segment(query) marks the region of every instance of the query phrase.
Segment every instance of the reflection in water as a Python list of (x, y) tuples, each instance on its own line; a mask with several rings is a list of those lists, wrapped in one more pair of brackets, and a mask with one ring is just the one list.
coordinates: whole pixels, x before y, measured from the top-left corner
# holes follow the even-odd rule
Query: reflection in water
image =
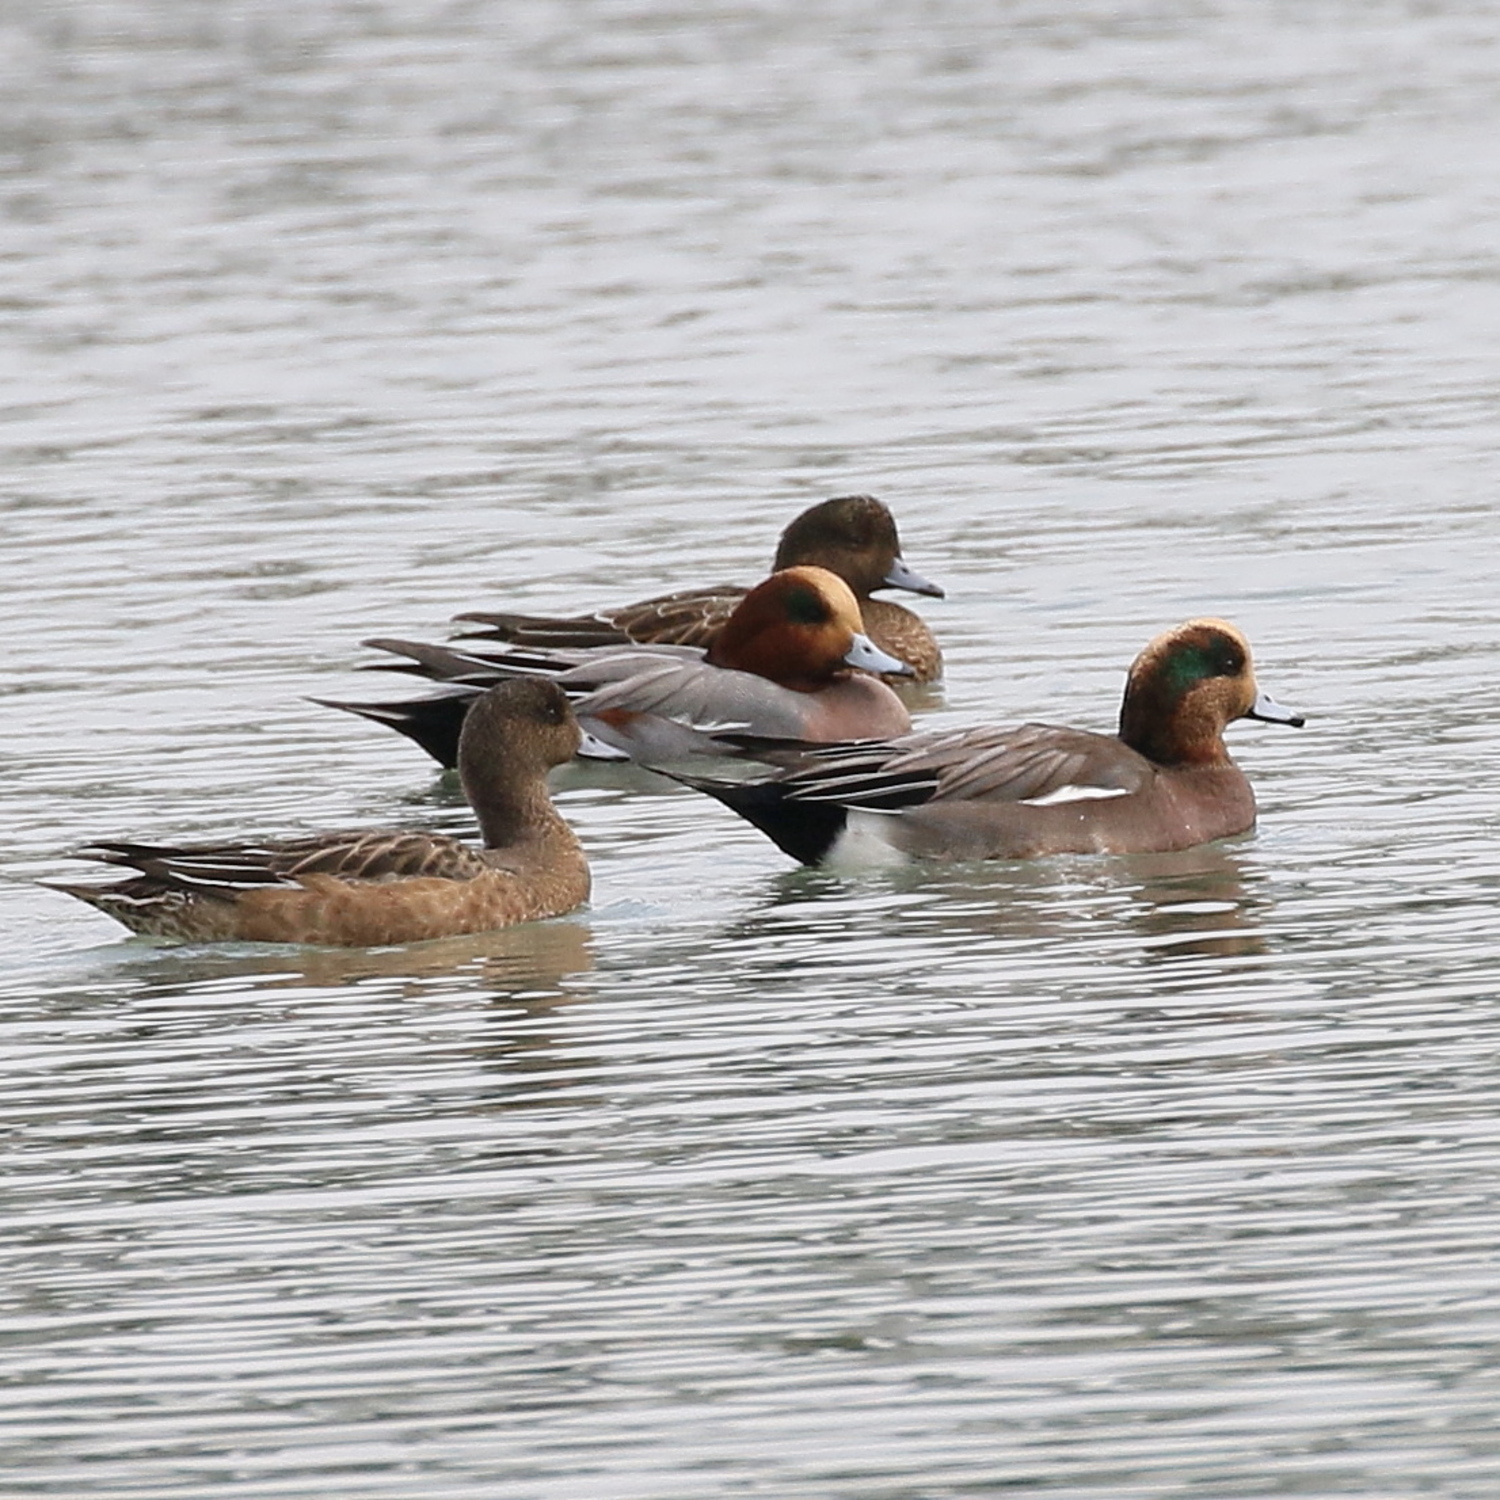
[(785, 926), (788, 912), (816, 934), (845, 909), (833, 895), (876, 903), (885, 910), (892, 931), (919, 929), (941, 942), (1042, 943), (1098, 938), (1100, 920), (1134, 930), (1142, 939), (1135, 949), (1147, 961), (1160, 962), (1179, 957), (1241, 957), (1266, 951), (1253, 882), (1238, 840), (1174, 852), (1125, 856), (1066, 856), (1034, 861), (992, 861), (961, 865), (919, 864), (853, 879), (821, 870), (789, 870), (774, 877), (762, 908), (738, 918), (725, 931), (726, 941), (757, 937), (770, 927)]
[[(141, 1062), (166, 1054), (270, 1049), (284, 1060), (285, 1077), (257, 1075), (244, 1101), (309, 1096), (295, 1050), (308, 1043), (380, 1050), (386, 1038), (396, 1065), (439, 1057), (481, 1064), (495, 1076), (472, 1100), (472, 1112), (545, 1104), (553, 1093), (572, 1088), (591, 1060), (573, 1055), (553, 1017), (593, 995), (594, 937), (589, 927), (576, 920), (559, 920), (387, 949), (318, 948), (243, 944), (163, 945), (134, 938), (94, 951), (69, 986), (56, 988), (45, 1000), (46, 1025), (104, 1026)], [(152, 1082), (131, 1103), (148, 1140), (151, 1120), (164, 1113), (176, 1121), (185, 1105), (176, 1088), (162, 1091)], [(320, 1079), (310, 1095), (343, 1094), (343, 1084)]]
[(1130, 893), (1134, 906), (1128, 920), (1144, 939), (1142, 954), (1150, 962), (1165, 962), (1177, 958), (1239, 958), (1266, 953), (1266, 938), (1260, 927), (1260, 910), (1266, 898), (1255, 895), (1254, 882), (1239, 851), (1243, 841), (1207, 845), (1172, 855), (1126, 856), (1121, 862), (1140, 883)]
[[(260, 992), (294, 989), (336, 993), (347, 988), (376, 983), (383, 994), (419, 999), (445, 991), (476, 992), (517, 1000), (578, 998), (571, 980), (588, 972), (594, 965), (591, 932), (576, 920), (558, 920), (389, 948), (343, 948), (248, 944), (177, 945), (129, 938), (98, 952), (109, 956), (112, 969), (129, 976), (134, 992), (148, 1000), (152, 993), (204, 993), (246, 979)], [(122, 965), (112, 959), (116, 953), (127, 955)]]
[[(343, 950), (328, 948), (298, 949), (292, 966), (267, 957), (263, 973), (278, 976), (268, 981), (267, 988), (291, 985), (336, 989), (373, 980), (398, 980), (398, 992), (414, 999), (458, 988), (518, 1002), (546, 1001), (565, 1002), (579, 997), (579, 991), (570, 981), (592, 969), (594, 962), (591, 930), (576, 920), (528, 923), (501, 930), (387, 949)], [(240, 966), (240, 972), (256, 972), (260, 959)]]

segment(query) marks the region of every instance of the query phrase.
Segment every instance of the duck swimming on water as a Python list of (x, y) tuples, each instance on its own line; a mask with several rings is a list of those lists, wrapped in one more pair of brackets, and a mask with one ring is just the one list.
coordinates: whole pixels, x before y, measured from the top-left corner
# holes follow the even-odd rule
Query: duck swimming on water
[(496, 680), (532, 674), (549, 677), (568, 694), (586, 732), (633, 759), (654, 762), (732, 750), (716, 733), (824, 743), (899, 735), (910, 729), (910, 713), (891, 688), (870, 673), (911, 675), (910, 669), (864, 636), (857, 600), (842, 579), (822, 568), (801, 566), (777, 572), (745, 595), (706, 650), (682, 646), (625, 646), (556, 650), (423, 644), (382, 638), (365, 643), (404, 659), (389, 669), (411, 672), (446, 684), (440, 692), (396, 703), (353, 703), (318, 700), (388, 725), (411, 738), (445, 765), (452, 765), (459, 725), (474, 695)]
[(717, 798), (802, 863), (856, 864), (1032, 858), (1064, 853), (1131, 853), (1178, 850), (1246, 831), (1255, 823), (1256, 803), (1249, 781), (1228, 754), (1222, 735), (1227, 724), (1244, 717), (1300, 727), (1305, 720), (1258, 690), (1248, 641), (1226, 621), (1201, 618), (1185, 622), (1155, 638), (1130, 666), (1117, 735), (1035, 724), (921, 732), (873, 744), (809, 752), (774, 776), (746, 782), (669, 771), (677, 779)]
[[(783, 531), (772, 566), (773, 572), (804, 565), (824, 568), (840, 577), (854, 594), (860, 611), (862, 632), (884, 651), (909, 665), (911, 680), (930, 683), (942, 675), (942, 655), (934, 636), (920, 616), (893, 601), (871, 597), (876, 590), (894, 589), (941, 598), (945, 591), (913, 570), (903, 559), (896, 523), (888, 507), (871, 495), (832, 498), (801, 513)], [(461, 633), (463, 638), (500, 640), (516, 646), (556, 649), (631, 644), (671, 644), (709, 648), (749, 589), (734, 584), (683, 590), (584, 615), (561, 617), (478, 611), (458, 615), (454, 619), (482, 627)]]
[(547, 681), (507, 682), (476, 696), (464, 723), (457, 756), (464, 789), (481, 827), (482, 848), (442, 835), (394, 829), (328, 834), (252, 843), (175, 846), (116, 842), (95, 844), (79, 853), (137, 873), (112, 885), (52, 883), (57, 888), (100, 909), (135, 932), (187, 941), (229, 940), (358, 946), (399, 944), (491, 930), (568, 912), (588, 898), (591, 877), (581, 845), (551, 802), (545, 779), (548, 770), (571, 759), (580, 744), (580, 730), (563, 691)]

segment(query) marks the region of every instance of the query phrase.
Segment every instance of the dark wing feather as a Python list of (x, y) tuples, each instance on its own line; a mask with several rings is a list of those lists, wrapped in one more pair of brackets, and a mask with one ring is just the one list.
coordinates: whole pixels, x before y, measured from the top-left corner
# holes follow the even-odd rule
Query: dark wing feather
[(502, 668), (505, 652), (464, 651), (440, 644), (413, 642), (391, 638), (374, 638), (363, 641), (363, 645), (384, 651), (402, 659), (395, 662), (382, 661), (370, 665), (372, 669), (405, 672), (435, 680), (483, 686), (490, 686), (514, 674)]
[(168, 885), (185, 890), (211, 890), (221, 887), (226, 895), (237, 889), (284, 883), (275, 865), (276, 845), (199, 845), (182, 847), (124, 842), (105, 842), (83, 847), (77, 854), (106, 863), (132, 867)]
[(461, 632), (460, 639), (482, 638), (499, 640), (519, 646), (548, 648), (593, 647), (626, 644), (665, 644), (707, 647), (747, 591), (732, 584), (707, 588), (684, 590), (589, 615), (554, 617), (476, 611), (455, 616), (456, 621), (480, 624), (482, 630)]
[(850, 806), (890, 807), (915, 803), (969, 801), (1020, 802), (1041, 799), (1073, 787), (1126, 792), (1140, 790), (1152, 776), (1151, 765), (1114, 737), (1051, 726), (1031, 724), (1016, 727), (921, 732), (891, 740), (809, 753), (796, 767), (782, 774), (790, 796), (798, 800), (838, 801)]
[(617, 680), (631, 671), (657, 664), (702, 660), (703, 652), (697, 648), (661, 645), (552, 650), (539, 648), (497, 646), (466, 649), (386, 638), (366, 640), (363, 644), (406, 659), (398, 663), (374, 663), (378, 669), (413, 672), (431, 679), (484, 687), (513, 677), (540, 676), (558, 680), (571, 695), (586, 692), (599, 682)]
[(380, 881), (421, 876), (466, 881), (489, 867), (479, 852), (457, 840), (427, 833), (383, 830), (314, 836), (252, 845), (204, 845), (181, 847), (101, 842), (78, 852), (110, 864), (129, 865), (170, 888), (227, 898), (257, 887), (296, 884), (300, 876), (325, 875), (350, 880)]
[[(407, 672), (445, 684), (440, 690), (426, 696), (383, 703), (354, 702), (324, 699), (314, 701), (383, 723), (406, 735), (447, 768), (456, 765), (461, 726), (473, 697), (489, 685), (517, 677), (538, 676), (555, 681), (576, 704), (601, 686), (634, 677), (636, 686), (654, 685), (639, 702), (627, 691), (624, 703), (614, 694), (601, 701), (600, 710), (620, 706), (631, 712), (649, 712), (657, 699), (670, 704), (669, 685), (680, 682), (683, 663), (701, 663), (704, 654), (696, 648), (664, 645), (559, 651), (500, 646), (462, 650), (448, 646), (382, 638), (364, 642), (403, 659), (373, 664), (382, 669)], [(690, 704), (679, 709), (662, 708), (664, 713), (696, 723), (702, 720), (718, 726), (724, 716), (699, 711)]]
[(452, 768), (457, 764), (458, 744), (464, 719), (470, 705), (483, 689), (465, 684), (447, 684), (433, 692), (406, 700), (371, 703), (361, 703), (319, 698), (311, 700), (321, 705), (346, 711), (388, 726), (407, 736), (445, 767)]

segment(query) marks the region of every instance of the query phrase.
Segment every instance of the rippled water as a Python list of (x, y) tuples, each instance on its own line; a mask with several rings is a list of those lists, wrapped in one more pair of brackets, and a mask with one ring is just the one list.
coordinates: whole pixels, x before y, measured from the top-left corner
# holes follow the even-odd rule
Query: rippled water
[[(1497, 1005), (1495, 434), (1500, 408), (1500, 49), (1490, 8), (1471, 3), (849, 4), (57, 0), (0, 10), (0, 525), (6, 665), (0, 684), (0, 1043), (8, 1130), (0, 1467), (14, 1496), (704, 1497), (1493, 1496), (1500, 1481), (1500, 1016)], [(470, 940), (379, 952), (151, 947), (34, 881), (77, 872), (66, 851), (93, 837), (227, 835), (395, 822), (465, 828), (462, 801), (404, 742), (306, 701), (355, 689), (364, 635), (436, 635), (457, 608), (582, 606), (762, 570), (781, 524), (812, 500), (860, 489), (896, 508), (911, 561), (951, 593), (922, 605), (948, 649), (948, 684), (925, 720), (1112, 723), (1125, 663), (1165, 623), (1211, 610), (1250, 632), (1267, 689), (1313, 716), (1302, 733), (1244, 724), (1231, 735), (1264, 809), (1255, 836), (1178, 856), (913, 872), (849, 882), (800, 870), (718, 806), (627, 772), (569, 776), (558, 794), (594, 859), (596, 900), (575, 918)]]

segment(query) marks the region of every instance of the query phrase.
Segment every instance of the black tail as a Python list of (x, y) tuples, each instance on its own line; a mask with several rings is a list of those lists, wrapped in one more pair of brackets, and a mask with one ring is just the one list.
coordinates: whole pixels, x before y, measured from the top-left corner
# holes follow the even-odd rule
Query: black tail
[(479, 689), (453, 686), (429, 695), (397, 702), (357, 703), (317, 698), (311, 701), (361, 716), (394, 729), (410, 739), (447, 769), (456, 767), (460, 732), (469, 707), (479, 695)]
[(837, 803), (794, 800), (785, 785), (776, 781), (733, 782), (693, 776), (674, 771), (666, 771), (671, 778), (714, 797), (769, 837), (781, 850), (805, 865), (816, 865), (825, 858), (843, 832), (848, 809)]

